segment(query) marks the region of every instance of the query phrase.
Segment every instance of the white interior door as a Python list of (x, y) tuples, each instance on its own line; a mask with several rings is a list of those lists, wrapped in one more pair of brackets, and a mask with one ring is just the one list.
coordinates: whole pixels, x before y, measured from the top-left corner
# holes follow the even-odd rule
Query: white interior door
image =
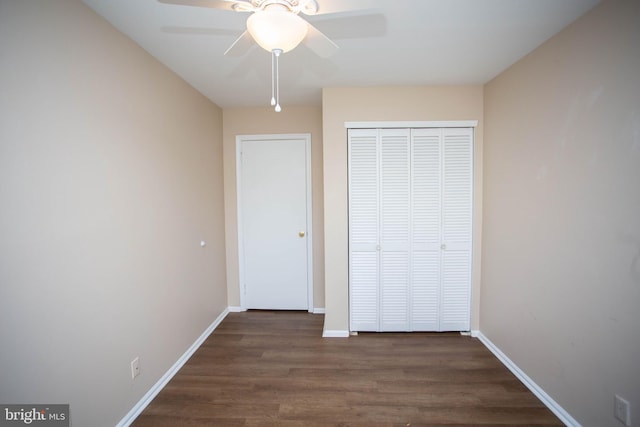
[(276, 135), (238, 137), (238, 196), (241, 303), (244, 309), (312, 310), (310, 218), (310, 135)]

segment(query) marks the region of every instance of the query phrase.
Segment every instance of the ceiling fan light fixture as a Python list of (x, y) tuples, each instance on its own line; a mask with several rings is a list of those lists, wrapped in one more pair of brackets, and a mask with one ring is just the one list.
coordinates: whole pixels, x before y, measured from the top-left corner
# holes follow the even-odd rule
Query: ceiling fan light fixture
[(307, 22), (281, 5), (273, 4), (263, 10), (254, 12), (247, 20), (247, 29), (256, 42), (264, 49), (271, 52), (275, 49), (280, 49), (283, 53), (291, 50), (298, 46), (306, 36), (308, 27)]

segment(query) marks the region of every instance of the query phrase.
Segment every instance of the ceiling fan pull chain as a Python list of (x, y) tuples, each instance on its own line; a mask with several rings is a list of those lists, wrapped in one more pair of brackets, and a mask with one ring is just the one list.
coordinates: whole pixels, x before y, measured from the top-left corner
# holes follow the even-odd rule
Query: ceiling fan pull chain
[(275, 49), (274, 48), (273, 53), (275, 57), (275, 77), (274, 75), (275, 83), (275, 100), (276, 102), (275, 111), (280, 113), (281, 109), (279, 101), (279, 57), (282, 52), (283, 51), (279, 49)]
[(270, 104), (275, 107), (276, 103), (274, 92), (275, 90), (275, 50), (273, 50), (272, 53), (272, 91), (271, 95), (272, 95)]

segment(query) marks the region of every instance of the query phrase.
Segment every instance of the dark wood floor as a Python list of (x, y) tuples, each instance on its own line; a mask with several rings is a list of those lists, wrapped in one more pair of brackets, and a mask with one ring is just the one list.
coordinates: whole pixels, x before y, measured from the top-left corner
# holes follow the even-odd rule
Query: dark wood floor
[(353, 426), (520, 425), (557, 426), (563, 424), (476, 339), (452, 333), (362, 334), (348, 338), (321, 338), (323, 316), (300, 312), (276, 312), (248, 311), (229, 315), (139, 417), (132, 426)]

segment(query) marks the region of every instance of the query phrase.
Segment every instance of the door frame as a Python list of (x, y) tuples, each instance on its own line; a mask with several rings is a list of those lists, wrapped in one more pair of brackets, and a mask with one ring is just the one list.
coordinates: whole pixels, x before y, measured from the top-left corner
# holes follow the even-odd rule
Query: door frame
[(238, 239), (238, 272), (240, 292), (240, 307), (242, 311), (246, 311), (246, 285), (244, 281), (244, 269), (245, 265), (244, 256), (242, 212), (242, 142), (257, 141), (300, 140), (305, 144), (306, 193), (306, 223), (307, 275), (307, 297), (308, 311), (313, 313), (314, 309), (313, 293), (314, 295), (313, 276), (313, 233), (312, 210), (312, 193), (311, 148), (311, 133), (304, 134), (274, 134), (240, 135), (236, 136), (236, 191)]

